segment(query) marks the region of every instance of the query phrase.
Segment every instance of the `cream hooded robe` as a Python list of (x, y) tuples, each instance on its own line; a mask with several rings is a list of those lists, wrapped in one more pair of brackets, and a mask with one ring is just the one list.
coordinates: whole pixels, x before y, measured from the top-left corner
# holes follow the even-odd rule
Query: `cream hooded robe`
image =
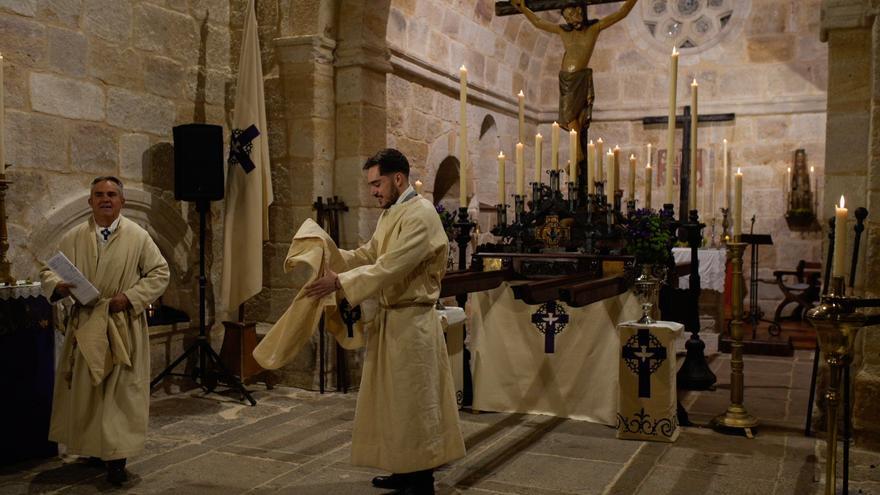
[(371, 297), (378, 297), (379, 307), (372, 331), (367, 335), (367, 347), (353, 429), (352, 464), (375, 467), (394, 473), (404, 473), (432, 468), (465, 456), (465, 447), (460, 429), (453, 381), (440, 320), (434, 306), (439, 297), (441, 280), (445, 272), (448, 240), (433, 205), (420, 195), (383, 211), (373, 236), (367, 244), (353, 251), (339, 251), (349, 270), (339, 274), (339, 281), (348, 300), (354, 306)]
[[(145, 307), (163, 294), (170, 278), (167, 263), (146, 230), (124, 217), (120, 217), (119, 225), (102, 247), (98, 242), (93, 218), (74, 228), (62, 238), (59, 248), (99, 291), (99, 300), (91, 306), (75, 306), (68, 324), (56, 375), (49, 439), (67, 445), (68, 453), (111, 460), (129, 457), (142, 451), (147, 428), (149, 407), (150, 355)], [(109, 314), (109, 299), (121, 292), (125, 293), (133, 307), (121, 312)], [(45, 267), (41, 272), (44, 293), (48, 298), (62, 279)]]

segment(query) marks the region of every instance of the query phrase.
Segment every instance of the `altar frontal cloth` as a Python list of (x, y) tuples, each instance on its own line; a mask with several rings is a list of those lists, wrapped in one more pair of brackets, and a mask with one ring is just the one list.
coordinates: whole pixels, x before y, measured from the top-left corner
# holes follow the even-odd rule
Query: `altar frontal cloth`
[[(529, 305), (515, 298), (508, 282), (494, 289), (471, 295), (471, 329), (468, 346), (471, 351), (474, 393), (473, 406), (476, 410), (550, 415), (611, 425), (616, 424), (619, 345), (616, 324), (637, 318), (640, 313), (637, 298), (629, 292), (580, 308), (572, 308), (559, 301), (551, 305)], [(555, 332), (553, 353), (545, 352), (547, 330)]]
[(617, 415), (617, 437), (623, 439), (674, 442), (679, 434), (677, 418), (675, 339), (683, 331), (683, 325), (675, 322), (659, 321), (649, 325), (627, 322), (618, 326), (619, 338), (619, 407)]

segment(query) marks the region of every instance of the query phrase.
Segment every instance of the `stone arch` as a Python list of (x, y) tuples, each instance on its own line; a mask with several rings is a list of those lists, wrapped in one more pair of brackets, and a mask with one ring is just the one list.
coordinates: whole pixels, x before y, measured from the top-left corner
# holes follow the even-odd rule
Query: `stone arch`
[(481, 125), (479, 137), (481, 141), (485, 137), (488, 132), (494, 129), (497, 135), (497, 126), (496, 122), (494, 118), (491, 114), (487, 114), (483, 119)]
[(448, 202), (455, 201), (457, 204), (457, 198), (460, 175), (459, 167), (460, 163), (457, 157), (450, 155), (443, 159), (437, 168), (434, 177), (434, 203), (437, 204), (445, 200)]

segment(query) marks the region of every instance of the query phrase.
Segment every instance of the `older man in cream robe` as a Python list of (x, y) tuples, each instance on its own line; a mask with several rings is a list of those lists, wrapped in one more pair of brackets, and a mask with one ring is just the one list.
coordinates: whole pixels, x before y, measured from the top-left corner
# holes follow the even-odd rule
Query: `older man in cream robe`
[[(118, 178), (108, 176), (94, 179), (88, 202), (93, 212), (92, 217), (66, 234), (60, 241), (59, 249), (99, 291), (98, 300), (87, 305), (75, 303), (69, 319), (56, 375), (49, 439), (66, 445), (68, 453), (106, 460), (109, 481), (117, 486), (126, 480), (125, 459), (142, 451), (148, 422), (150, 357), (145, 308), (163, 293), (169, 281), (168, 265), (146, 230), (119, 214), (124, 203), (123, 187)], [(67, 297), (74, 287), (46, 267), (41, 272), (44, 292), (52, 301)]]
[(385, 210), (380, 217), (375, 233), (367, 244), (353, 251), (340, 251), (349, 270), (337, 275), (331, 271), (305, 288), (310, 297), (322, 297), (340, 289), (353, 306), (370, 297), (378, 297), (379, 309), (372, 332), (367, 336), (367, 349), (353, 428), (352, 459), (353, 464), (380, 468), (395, 474), (374, 478), (373, 485), (403, 494), (434, 494), (432, 469), (465, 455), (465, 448), (459, 425), (454, 387), (441, 324), (434, 306), (440, 294), (440, 284), (445, 271), (448, 240), (433, 205), (413, 191), (409, 183), (409, 163), (399, 151), (387, 148), (370, 158), (364, 166), (371, 192)]

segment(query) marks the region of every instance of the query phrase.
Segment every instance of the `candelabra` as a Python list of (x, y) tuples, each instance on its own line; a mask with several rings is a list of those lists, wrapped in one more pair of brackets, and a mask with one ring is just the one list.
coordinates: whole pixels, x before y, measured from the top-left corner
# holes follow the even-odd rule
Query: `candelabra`
[(720, 239), (721, 244), (725, 245), (731, 240), (730, 236), (728, 232), (730, 227), (730, 220), (729, 216), (730, 210), (729, 208), (721, 208), (720, 210), (722, 214), (722, 231)]
[(16, 281), (11, 274), (11, 263), (7, 257), (9, 246), (6, 210), (6, 192), (9, 186), (12, 182), (7, 180), (5, 174), (0, 174), (0, 283), (4, 283), (10, 285), (15, 285)]
[(758, 424), (757, 419), (747, 412), (743, 404), (744, 396), (743, 327), (743, 280), (742, 276), (743, 256), (746, 244), (738, 242), (728, 242), (727, 247), (728, 259), (731, 263), (733, 276), (732, 285), (732, 319), (730, 324), (732, 341), (730, 355), (730, 404), (725, 412), (713, 419), (713, 425), (723, 431), (742, 430), (749, 439), (753, 437), (752, 431)]
[[(852, 360), (853, 344), (859, 330), (866, 322), (866, 316), (854, 310), (855, 299), (846, 297), (844, 291), (844, 279), (840, 276), (834, 276), (828, 294), (822, 297), (820, 305), (807, 312), (807, 319), (816, 329), (820, 347), (829, 369), (829, 385), (825, 395), (827, 408), (827, 449), (825, 494), (832, 495), (836, 490), (837, 413), (840, 402), (840, 384), (842, 371), (849, 366)], [(843, 470), (848, 470), (847, 462), (844, 462)]]
[(470, 233), (476, 224), (469, 219), (468, 211), (466, 207), (460, 207), (458, 213), (458, 219), (455, 225), (457, 232), (455, 239), (458, 246), (459, 252), (458, 269), (462, 271), (467, 270), (467, 247), (471, 237)]

